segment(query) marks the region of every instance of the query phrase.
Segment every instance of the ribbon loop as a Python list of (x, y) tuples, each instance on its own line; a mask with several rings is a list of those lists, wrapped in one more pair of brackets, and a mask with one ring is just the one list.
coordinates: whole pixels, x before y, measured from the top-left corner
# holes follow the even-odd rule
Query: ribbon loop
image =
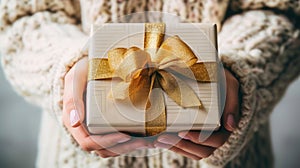
[(186, 64), (185, 67), (188, 67), (196, 63), (198, 59), (188, 45), (181, 40), (178, 36), (174, 36), (166, 39), (162, 44), (158, 50), (156, 55), (153, 59), (152, 61), (163, 65), (169, 62), (173, 62), (175, 63), (178, 61), (182, 62)]

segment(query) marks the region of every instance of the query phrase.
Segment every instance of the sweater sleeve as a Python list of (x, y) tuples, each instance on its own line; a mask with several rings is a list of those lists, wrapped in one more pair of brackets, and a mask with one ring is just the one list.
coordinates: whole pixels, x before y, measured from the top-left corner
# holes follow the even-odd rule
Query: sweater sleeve
[(38, 105), (47, 110), (60, 115), (61, 111), (62, 103), (61, 97), (63, 88), (63, 78), (66, 73), (74, 63), (84, 55), (82, 51), (83, 46), (87, 37), (81, 30), (80, 24), (79, 5), (77, 1), (66, 0), (62, 1), (58, 0), (51, 1), (45, 0), (41, 1), (27, 0), (2, 0), (0, 5), (0, 29), (2, 65), (7, 78), (18, 93), (24, 97), (28, 101)]
[(223, 166), (235, 157), (246, 146), (248, 141), (252, 138), (254, 134), (268, 119), (273, 108), (283, 95), (288, 85), (299, 75), (300, 69), (299, 65), (300, 61), (300, 52), (299, 29), (284, 15), (277, 14), (269, 10), (251, 10), (231, 17), (225, 21), (222, 29), (219, 35), (219, 54), (224, 65), (226, 67), (235, 74), (240, 83), (242, 96), (241, 113), (241, 118), (238, 124), (238, 128), (232, 133), (226, 143), (218, 149), (209, 157), (205, 161), (211, 164), (219, 166)]
[(247, 10), (251, 10), (262, 9), (262, 8), (280, 11), (284, 11), (288, 14), (294, 13), (295, 14), (300, 15), (300, 1), (296, 0), (233, 0), (235, 1), (231, 1), (230, 6), (231, 10), (236, 11)]

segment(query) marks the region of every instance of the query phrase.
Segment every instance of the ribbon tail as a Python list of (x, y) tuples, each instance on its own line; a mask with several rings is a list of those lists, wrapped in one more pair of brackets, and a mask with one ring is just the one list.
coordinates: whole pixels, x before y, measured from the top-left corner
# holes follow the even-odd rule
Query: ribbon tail
[(146, 123), (145, 124), (145, 131), (147, 136), (151, 136), (156, 135), (166, 130), (167, 124), (167, 117), (164, 96), (163, 91), (159, 88), (157, 79), (156, 78), (156, 74), (152, 74), (154, 75), (151, 78), (151, 83), (149, 95), (145, 114), (145, 119)]
[(159, 71), (160, 76), (158, 79), (159, 83), (162, 88), (171, 99), (180, 106), (185, 107), (196, 107), (203, 108), (203, 106), (200, 100), (192, 88), (182, 80), (181, 79), (176, 77), (170, 73), (163, 70)]

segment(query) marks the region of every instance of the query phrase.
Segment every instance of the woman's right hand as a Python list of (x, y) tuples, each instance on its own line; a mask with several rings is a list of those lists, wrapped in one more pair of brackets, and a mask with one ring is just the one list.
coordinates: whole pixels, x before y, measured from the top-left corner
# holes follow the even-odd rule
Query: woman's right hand
[(81, 147), (84, 151), (95, 151), (99, 156), (104, 158), (118, 156), (118, 155), (128, 153), (137, 149), (141, 149), (148, 148), (152, 146), (152, 142), (148, 142), (144, 139), (140, 138), (133, 138), (126, 134), (118, 132), (102, 135), (90, 135), (86, 129), (83, 122), (85, 114), (84, 109), (83, 95), (86, 88), (87, 78), (87, 67), (88, 61), (87, 56), (77, 62), (70, 70), (66, 75), (64, 80), (63, 109), (63, 122), (66, 127), (71, 134)]

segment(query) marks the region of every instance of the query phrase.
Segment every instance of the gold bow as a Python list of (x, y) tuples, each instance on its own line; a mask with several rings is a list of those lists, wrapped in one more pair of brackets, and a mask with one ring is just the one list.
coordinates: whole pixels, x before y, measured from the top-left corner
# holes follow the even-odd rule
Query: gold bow
[(117, 48), (113, 49), (108, 52), (108, 58), (95, 58), (90, 60), (89, 65), (89, 80), (98, 80), (109, 79), (117, 76), (123, 80), (119, 84), (112, 89), (112, 98), (119, 100), (124, 100), (128, 98), (137, 107), (141, 106), (145, 110), (146, 126), (145, 130), (147, 135), (155, 135), (166, 130), (166, 109), (163, 91), (175, 102), (180, 106), (185, 108), (192, 107), (202, 107), (202, 103), (191, 87), (178, 77), (183, 76), (202, 82), (211, 82), (216, 81), (216, 62), (197, 63), (198, 59), (188, 45), (177, 36), (170, 37), (163, 41), (164, 38), (165, 24), (161, 23), (145, 23), (144, 50), (136, 47), (124, 48)]

